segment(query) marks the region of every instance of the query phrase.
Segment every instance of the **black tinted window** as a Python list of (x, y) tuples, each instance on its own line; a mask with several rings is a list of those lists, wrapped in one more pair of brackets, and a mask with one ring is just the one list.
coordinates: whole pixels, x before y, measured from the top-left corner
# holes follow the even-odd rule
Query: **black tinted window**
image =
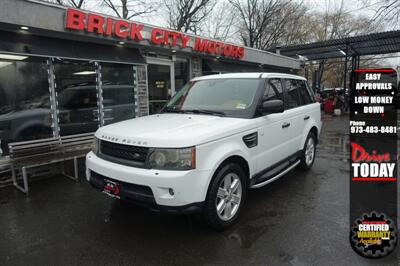
[(1, 147), (4, 156), (8, 154), (8, 143), (23, 140), (43, 138), (47, 138), (52, 136), (50, 102), (49, 87), (46, 60), (37, 57), (17, 56), (14, 60), (10, 55), (10, 59), (0, 58), (0, 131)]
[(288, 109), (294, 108), (299, 106), (302, 104), (301, 103), (298, 92), (298, 87), (297, 80), (293, 79), (286, 79), (284, 80), (285, 84), (285, 87), (287, 92), (287, 96), (285, 100), (285, 108)]
[(58, 102), (60, 110), (66, 110), (86, 108), (91, 108), (89, 107), (96, 108), (97, 106), (97, 98), (96, 91), (94, 86), (81, 86), (83, 87), (69, 88), (64, 90), (59, 94), (59, 98)]
[(283, 101), (283, 92), (282, 85), (280, 79), (269, 79), (267, 85), (267, 87), (263, 96), (263, 101), (273, 100), (277, 100), (278, 99)]
[(309, 104), (313, 102), (313, 99), (308, 90), (306, 84), (306, 82), (302, 80), (297, 80), (300, 97), (300, 99), (303, 105), (305, 105)]

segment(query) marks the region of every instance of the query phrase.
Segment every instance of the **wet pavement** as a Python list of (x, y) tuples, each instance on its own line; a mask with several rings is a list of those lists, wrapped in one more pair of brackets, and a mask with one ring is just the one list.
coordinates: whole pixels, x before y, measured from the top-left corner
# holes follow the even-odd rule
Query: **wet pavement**
[(228, 230), (221, 232), (211, 231), (191, 216), (168, 215), (151, 212), (136, 206), (123, 204), (91, 188), (83, 179), (76, 183), (62, 176), (58, 176), (30, 183), (31, 194), (28, 198), (11, 187), (0, 189), (0, 265), (71, 265), (172, 264), (186, 265), (191, 264), (221, 264), (240, 265), (247, 264), (290, 265), (356, 265), (376, 263), (398, 265), (399, 248), (388, 257), (378, 260), (367, 260), (354, 253), (348, 242), (349, 192), (348, 137), (347, 133), (348, 117), (333, 118), (326, 115), (317, 156), (313, 169), (306, 173), (295, 170), (270, 185), (250, 192), (237, 224)]

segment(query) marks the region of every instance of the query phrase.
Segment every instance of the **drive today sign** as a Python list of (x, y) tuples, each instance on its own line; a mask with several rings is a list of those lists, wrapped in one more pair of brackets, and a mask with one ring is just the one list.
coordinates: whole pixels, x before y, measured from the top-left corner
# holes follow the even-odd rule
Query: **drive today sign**
[(145, 37), (144, 29), (144, 25), (120, 19), (116, 19), (109, 17), (105, 17), (97, 14), (89, 13), (74, 9), (68, 7), (66, 15), (66, 20), (65, 25), (66, 29), (77, 31), (82, 31), (89, 34), (93, 34), (105, 36), (111, 36), (120, 40), (129, 40), (139, 42), (143, 41), (147, 39), (151, 44), (177, 49), (183, 49), (191, 46), (193, 51), (218, 56), (222, 56), (235, 59), (241, 59), (244, 55), (244, 48), (242, 47), (217, 41), (209, 40), (195, 36), (188, 35), (180, 32), (171, 31), (155, 27), (151, 28), (150, 35)]

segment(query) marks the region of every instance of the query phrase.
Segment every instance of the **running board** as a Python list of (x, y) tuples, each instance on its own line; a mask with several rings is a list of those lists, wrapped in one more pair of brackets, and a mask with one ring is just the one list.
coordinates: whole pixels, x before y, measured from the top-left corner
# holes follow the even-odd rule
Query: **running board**
[(287, 173), (295, 167), (300, 163), (300, 160), (298, 160), (289, 167), (275, 176), (275, 177), (269, 179), (263, 182), (250, 186), (250, 188), (258, 188), (266, 185), (278, 179)]

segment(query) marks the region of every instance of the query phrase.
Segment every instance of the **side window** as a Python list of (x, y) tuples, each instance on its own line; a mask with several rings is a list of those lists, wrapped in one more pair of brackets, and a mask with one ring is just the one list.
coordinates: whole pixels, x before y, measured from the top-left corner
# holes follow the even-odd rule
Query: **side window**
[(282, 84), (280, 79), (269, 79), (267, 83), (267, 87), (264, 93), (263, 97), (263, 101), (274, 100), (282, 100), (283, 102), (283, 91)]
[(286, 94), (287, 96), (285, 100), (285, 109), (289, 109), (297, 107), (301, 105), (301, 103), (298, 92), (298, 87), (297, 80), (293, 79), (285, 79), (284, 82), (286, 90)]
[(311, 96), (312, 102), (316, 102), (315, 97), (314, 91), (312, 89), (308, 83), (309, 82), (305, 82), (306, 86), (308, 91)]
[(301, 102), (302, 100), (302, 105), (306, 105), (312, 103), (313, 101), (313, 99), (310, 94), (307, 88), (306, 83), (305, 81), (301, 80), (297, 80), (300, 97)]

